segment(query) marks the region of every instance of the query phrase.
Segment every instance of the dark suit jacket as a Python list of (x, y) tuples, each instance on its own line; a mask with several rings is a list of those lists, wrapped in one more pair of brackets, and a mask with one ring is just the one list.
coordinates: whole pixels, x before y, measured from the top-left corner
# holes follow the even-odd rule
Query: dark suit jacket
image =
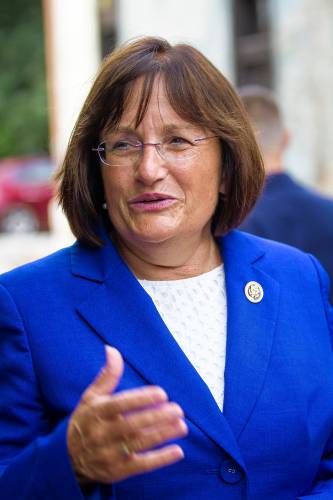
[[(331, 282), (333, 284), (333, 200), (324, 197), (298, 184), (286, 172), (267, 176), (266, 186), (263, 193), (252, 212), (239, 229), (253, 234), (285, 243), (296, 247), (317, 257), (329, 274)], [(333, 289), (331, 289), (330, 297), (333, 304)]]
[[(0, 276), (0, 500), (72, 500), (112, 498), (118, 500), (288, 500), (303, 499), (333, 500), (333, 395), (332, 312), (327, 303), (327, 277), (315, 259), (292, 248), (234, 231), (221, 240), (221, 250), (225, 264), (228, 315), (224, 410), (220, 411), (207, 387), (181, 350), (161, 319), (151, 299), (132, 274), (109, 241), (101, 249), (91, 249), (79, 244)], [(122, 352), (125, 362), (125, 373), (118, 390), (150, 384), (160, 385), (183, 407), (190, 433), (180, 443), (185, 453), (185, 459), (171, 466), (109, 486), (93, 485), (89, 493), (81, 492), (71, 468), (66, 445), (67, 420), (84, 390), (104, 364), (104, 343), (112, 344)], [(264, 291), (263, 301), (251, 304), (244, 292), (245, 283), (253, 280), (260, 282)]]

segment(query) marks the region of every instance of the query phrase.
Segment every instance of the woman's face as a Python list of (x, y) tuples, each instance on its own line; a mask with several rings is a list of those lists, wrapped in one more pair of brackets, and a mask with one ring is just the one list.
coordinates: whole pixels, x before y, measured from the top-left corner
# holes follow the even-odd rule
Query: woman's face
[[(151, 243), (176, 242), (181, 238), (206, 238), (210, 233), (211, 219), (216, 207), (221, 180), (221, 152), (218, 138), (201, 141), (194, 148), (196, 156), (179, 161), (167, 161), (160, 156), (153, 145), (145, 146), (142, 156), (135, 165), (111, 166), (102, 166), (102, 175), (109, 216), (120, 240), (128, 247), (139, 248)], [(180, 118), (170, 105), (166, 96), (163, 83), (160, 79), (156, 79), (149, 105), (144, 118), (136, 130), (134, 124), (137, 111), (141, 82), (137, 81), (125, 108), (117, 131), (103, 134), (102, 139), (120, 149), (122, 155), (128, 141), (132, 143), (158, 143), (165, 142), (173, 148), (190, 140), (213, 135), (209, 131), (196, 127)]]

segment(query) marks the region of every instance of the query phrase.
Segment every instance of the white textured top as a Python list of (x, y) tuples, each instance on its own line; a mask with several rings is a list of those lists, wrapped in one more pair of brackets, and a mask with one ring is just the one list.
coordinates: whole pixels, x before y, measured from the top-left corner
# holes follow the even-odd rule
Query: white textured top
[(151, 297), (162, 319), (187, 357), (209, 388), (219, 407), (222, 411), (224, 395), (224, 378), (226, 347), (226, 327), (227, 313), (224, 268), (220, 266), (204, 274), (190, 278), (168, 281), (138, 280), (142, 286)]

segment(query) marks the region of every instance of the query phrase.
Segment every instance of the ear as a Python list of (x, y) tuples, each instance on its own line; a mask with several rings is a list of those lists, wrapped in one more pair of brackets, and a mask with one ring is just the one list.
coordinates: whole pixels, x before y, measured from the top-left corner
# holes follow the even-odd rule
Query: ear
[(283, 133), (282, 140), (281, 142), (283, 150), (285, 150), (288, 146), (290, 142), (291, 138), (291, 134), (290, 134), (289, 130), (285, 129)]
[(219, 195), (225, 196), (223, 195), (225, 195), (225, 187), (224, 182), (221, 182), (219, 189)]

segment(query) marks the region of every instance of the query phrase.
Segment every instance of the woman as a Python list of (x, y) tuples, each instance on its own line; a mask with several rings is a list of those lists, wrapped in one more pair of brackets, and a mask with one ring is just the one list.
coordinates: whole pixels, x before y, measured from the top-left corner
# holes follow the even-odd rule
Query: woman
[(327, 299), (327, 278), (315, 259), (296, 250), (233, 230), (251, 209), (262, 187), (263, 169), (259, 153), (241, 103), (228, 82), (198, 51), (187, 45), (170, 46), (164, 39), (142, 38), (119, 49), (106, 59), (76, 124), (59, 177), (60, 200), (78, 242), (72, 247), (1, 276), (0, 304), (1, 374), (1, 461), (3, 472), (0, 482), (1, 499), (208, 499), (289, 500), (297, 498), (333, 498), (333, 363), (330, 332), (332, 318)]

